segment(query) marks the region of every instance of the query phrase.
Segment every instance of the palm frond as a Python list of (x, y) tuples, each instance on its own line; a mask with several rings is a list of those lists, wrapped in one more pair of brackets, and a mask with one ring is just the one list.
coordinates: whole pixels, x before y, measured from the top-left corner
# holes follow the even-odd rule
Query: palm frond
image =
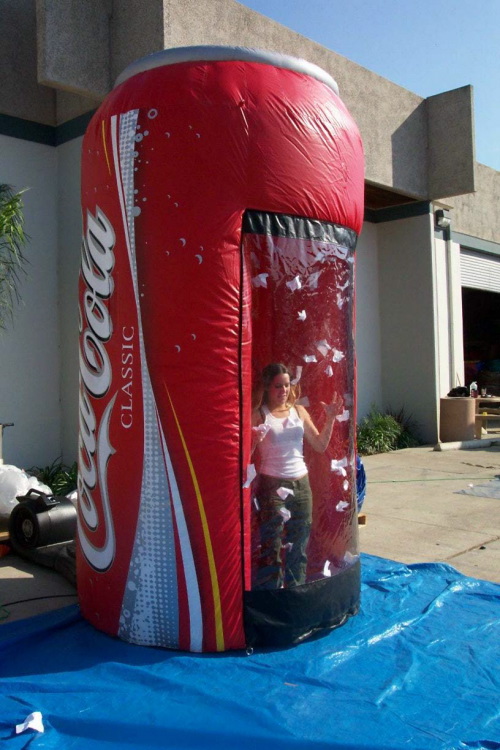
[(26, 273), (25, 266), (27, 261), (23, 253), (23, 249), (29, 239), (24, 230), (24, 219), (22, 195), (25, 191), (16, 192), (8, 185), (0, 183), (0, 329), (4, 329), (8, 320), (12, 319), (14, 303), (20, 302), (18, 286), (22, 274)]

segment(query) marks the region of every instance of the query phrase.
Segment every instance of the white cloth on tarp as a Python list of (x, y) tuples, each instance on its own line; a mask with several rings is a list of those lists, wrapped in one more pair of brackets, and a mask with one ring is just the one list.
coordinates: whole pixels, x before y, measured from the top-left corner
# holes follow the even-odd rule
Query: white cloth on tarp
[(46, 485), (40, 482), (36, 477), (30, 476), (23, 470), (15, 466), (6, 464), (0, 466), (0, 518), (8, 518), (13, 509), (18, 503), (17, 496), (25, 495), (33, 488), (51, 495), (52, 493), (51, 489)]

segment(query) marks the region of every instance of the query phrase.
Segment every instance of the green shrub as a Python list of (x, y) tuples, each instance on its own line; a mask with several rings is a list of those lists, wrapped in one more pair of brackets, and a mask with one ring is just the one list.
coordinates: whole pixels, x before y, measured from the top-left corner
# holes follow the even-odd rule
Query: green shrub
[(400, 426), (401, 432), (397, 442), (396, 448), (399, 449), (415, 447), (421, 444), (421, 441), (417, 438), (415, 433), (418, 432), (418, 426), (411, 416), (406, 414), (403, 406), (400, 410), (394, 411), (389, 408), (386, 412), (394, 417), (394, 418)]
[(410, 418), (405, 415), (403, 409), (396, 413), (382, 413), (373, 406), (370, 412), (357, 427), (357, 448), (360, 455), (371, 455), (419, 445), (419, 442), (413, 433), (414, 426)]
[(51, 488), (54, 495), (66, 495), (73, 491), (77, 488), (77, 463), (75, 462), (70, 466), (64, 465), (60, 459), (56, 459), (52, 464), (44, 467), (32, 467), (28, 473), (34, 476), (41, 482)]

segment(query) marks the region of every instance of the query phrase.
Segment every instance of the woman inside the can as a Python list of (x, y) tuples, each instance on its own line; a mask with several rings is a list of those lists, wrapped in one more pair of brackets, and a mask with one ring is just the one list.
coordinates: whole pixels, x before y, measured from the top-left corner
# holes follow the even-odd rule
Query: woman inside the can
[(322, 403), (325, 411), (325, 422), (320, 432), (316, 427), (307, 411), (303, 406), (296, 403), (296, 394), (288, 368), (280, 363), (271, 363), (264, 368), (261, 377), (262, 396), (252, 415), (252, 450), (257, 453), (259, 471), (254, 489), (259, 539), (258, 561), (254, 573), (253, 589), (269, 589), (288, 588), (306, 583), (307, 551), (312, 519), (312, 495), (303, 450), (304, 437), (316, 452), (326, 452), (331, 437), (336, 416), (342, 411), (342, 400), (335, 392), (330, 404)]

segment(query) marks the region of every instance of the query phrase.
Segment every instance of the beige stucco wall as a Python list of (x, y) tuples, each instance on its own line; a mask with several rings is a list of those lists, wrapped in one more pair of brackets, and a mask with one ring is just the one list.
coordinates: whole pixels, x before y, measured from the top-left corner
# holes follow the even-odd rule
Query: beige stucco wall
[(52, 2), (36, 2), (37, 26), (38, 82), (52, 86), (56, 79), (61, 84), (56, 87), (83, 95), (105, 96), (111, 86), (110, 67), (110, 26), (112, 10), (112, 0), (85, 0), (85, 2)]
[[(429, 150), (428, 154), (429, 174), (429, 197), (441, 196), (448, 192), (449, 196), (463, 193), (465, 184), (475, 185), (476, 170), (474, 128), (473, 91), (472, 86), (465, 86), (460, 88), (429, 97), (426, 101)], [(465, 127), (468, 122), (469, 128)]]
[(39, 85), (37, 79), (37, 30), (34, 0), (2, 0), (0, 12), (1, 41), (0, 48), (0, 113), (51, 125), (55, 123), (56, 111), (56, 97), (54, 89)]
[(110, 68), (112, 86), (117, 77), (130, 62), (151, 53), (169, 46), (165, 39), (165, 23), (168, 23), (168, 5), (165, 6), (165, 19), (164, 15), (164, 0), (113, 0), (113, 22), (111, 28)]
[[(120, 71), (135, 59), (167, 47), (207, 44), (257, 47), (301, 57), (322, 67), (337, 80), (342, 97), (359, 125), (365, 146), (366, 158), (366, 179), (373, 183), (425, 200), (474, 190), (473, 122), (470, 105), (463, 105), (471, 96), (469, 87), (446, 93), (446, 101), (425, 100), (328, 49), (233, 0), (113, 0), (65, 1), (64, 12), (59, 12), (60, 4), (52, 0), (37, 0), (38, 18), (38, 76), (40, 82), (79, 95), (80, 99), (71, 106), (67, 97), (58, 101), (57, 122), (91, 108), (93, 101), (103, 97)], [(453, 160), (446, 159), (450, 118), (453, 124), (454, 148), (460, 155), (460, 168), (456, 169)], [(450, 117), (441, 125), (442, 114), (450, 111)]]
[(453, 207), (451, 211), (452, 227), (454, 231), (489, 241), (500, 243), (500, 172), (481, 164), (477, 164), (477, 189), (475, 193), (453, 197), (449, 202)]
[[(318, 65), (332, 75), (339, 85), (341, 96), (360, 128), (365, 147), (366, 159), (366, 177), (373, 182), (403, 190), (416, 195), (425, 195), (427, 191), (427, 124), (423, 99), (278, 23), (231, 0), (204, 0), (186, 0), (181, 4), (175, 0), (168, 0), (170, 26), (166, 33), (169, 46), (196, 44), (229, 44), (260, 47), (303, 58)], [(421, 152), (418, 160), (408, 147), (411, 140)]]

